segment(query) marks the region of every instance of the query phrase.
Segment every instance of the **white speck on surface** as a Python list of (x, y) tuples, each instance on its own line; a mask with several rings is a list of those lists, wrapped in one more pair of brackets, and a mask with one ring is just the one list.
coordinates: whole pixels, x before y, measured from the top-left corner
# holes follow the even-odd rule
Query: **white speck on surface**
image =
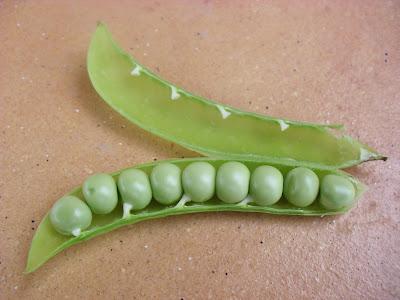
[(177, 100), (180, 96), (180, 95), (176, 87), (174, 86), (170, 86), (171, 88), (171, 100)]
[(18, 288), (17, 284), (15, 287), (14, 285), (14, 290), (17, 290)]
[(19, 23), (16, 24), (18, 28), (19, 27), (22, 25)]
[(84, 167), (84, 171), (89, 174), (92, 174), (93, 172), (90, 168), (86, 167)]
[(295, 91), (291, 94), (295, 97), (299, 96), (298, 95), (298, 92), (296, 91)]
[(20, 126), (20, 129), (23, 130), (24, 130), (24, 126)]
[(42, 36), (46, 36), (46, 33), (42, 32), (41, 34)]
[(150, 45), (151, 44), (147, 42), (146, 45), (146, 47), (149, 47)]
[(9, 128), (12, 126), (8, 125), (5, 127), (9, 129)]
[(199, 48), (197, 47), (193, 48), (196, 50), (194, 51), (199, 51)]
[(159, 30), (160, 29), (156, 28), (155, 27), (154, 32), (158, 32)]
[(77, 113), (81, 112), (80, 111), (80, 109), (76, 108), (75, 111)]
[(189, 228), (186, 228), (186, 231), (189, 232), (191, 231), (191, 228), (187, 227)]
[(121, 268), (121, 272), (124, 273), (126, 272), (126, 269), (125, 268)]
[(231, 114), (231, 112), (227, 111), (223, 106), (217, 105), (217, 108), (221, 114), (222, 118), (224, 119), (228, 118)]
[(288, 124), (284, 121), (279, 119), (279, 120), (276, 121), (279, 123), (281, 131), (284, 131), (289, 128), (289, 124)]
[(145, 56), (147, 56), (147, 53), (145, 52), (142, 54)]
[(180, 267), (177, 268), (179, 272), (180, 271), (183, 269)]
[(259, 66), (257, 65), (253, 68), (255, 69), (259, 69)]
[(149, 249), (147, 248), (150, 246), (146, 245), (144, 247), (145, 249)]
[(22, 76), (21, 79), (24, 80), (27, 78), (24, 76)]
[(140, 72), (142, 69), (140, 65), (136, 65), (134, 69), (132, 70), (130, 74), (134, 76), (140, 76)]
[(188, 257), (188, 260), (191, 261), (192, 259), (192, 257)]
[(364, 161), (370, 159), (372, 157), (371, 153), (367, 150), (363, 148), (361, 148), (360, 151), (360, 160)]
[(75, 228), (77, 229), (72, 230), (72, 235), (76, 237), (80, 235), (81, 233), (81, 229), (79, 228)]
[(124, 144), (121, 142), (119, 142), (118, 145), (120, 145), (120, 146)]

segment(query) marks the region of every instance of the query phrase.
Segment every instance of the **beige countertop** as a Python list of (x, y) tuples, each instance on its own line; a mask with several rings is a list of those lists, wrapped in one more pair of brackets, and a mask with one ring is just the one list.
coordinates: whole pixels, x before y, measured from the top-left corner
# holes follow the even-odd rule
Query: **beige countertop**
[[(273, 297), (284, 299), (394, 299), (400, 297), (399, 169), (400, 74), (400, 2), (378, 1), (231, 1), (178, 1), (0, 1), (0, 299), (47, 299), (95, 299), (265, 299)], [(100, 99), (89, 82), (85, 65), (87, 48), (98, 19), (106, 22), (117, 41), (143, 64), (167, 80), (196, 94), (247, 110), (303, 121), (341, 123), (346, 125), (348, 133), (389, 156), (388, 162), (372, 162), (348, 170), (370, 187), (354, 210), (344, 216), (317, 218), (274, 216), (261, 214), (213, 213), (171, 217), (128, 226), (66, 250), (31, 275), (22, 275), (34, 230), (56, 199), (84, 180), (91, 172), (109, 172), (157, 158), (190, 157), (196, 154), (152, 135), (131, 124), (111, 109)]]

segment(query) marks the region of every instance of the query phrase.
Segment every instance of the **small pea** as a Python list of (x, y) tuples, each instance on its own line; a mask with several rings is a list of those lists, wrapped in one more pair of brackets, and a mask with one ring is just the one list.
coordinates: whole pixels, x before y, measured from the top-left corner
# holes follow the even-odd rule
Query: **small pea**
[(339, 210), (343, 208), (351, 207), (353, 205), (355, 197), (355, 189), (352, 183), (348, 179), (341, 176), (335, 175), (330, 175), (325, 176), (322, 180), (320, 190), (320, 201), (321, 205), (328, 209), (333, 210)]
[(83, 184), (82, 189), (83, 194), (86, 201), (94, 213), (99, 214), (105, 214), (109, 213), (116, 207), (118, 200), (118, 196), (116, 184), (112, 176), (108, 174), (96, 174), (87, 178)]
[(150, 202), (152, 198), (152, 193), (149, 179), (147, 175), (144, 171), (136, 169), (130, 169), (122, 171), (118, 178), (118, 189), (121, 195), (124, 204), (126, 203), (131, 205), (131, 209), (136, 210), (140, 210), (146, 207)]
[(180, 168), (175, 165), (171, 163), (161, 163), (154, 167), (151, 173), (150, 178), (153, 194), (155, 200), (162, 204), (167, 205), (173, 204), (179, 200), (182, 194), (181, 176), (181, 172)]
[(248, 168), (243, 164), (238, 162), (225, 162), (218, 170), (216, 180), (216, 189), (218, 198), (222, 201), (228, 203), (237, 203), (243, 200), (248, 194), (249, 186), (250, 172)]
[(90, 226), (92, 219), (92, 213), (90, 209), (87, 204), (78, 198), (74, 196), (64, 196), (55, 203), (51, 209), (49, 216), (52, 224), (56, 231), (64, 235), (73, 235), (78, 236), (80, 232), (84, 230)]
[(307, 168), (301, 167), (297, 167), (288, 172), (285, 179), (284, 184), (284, 190), (283, 192), (286, 199), (292, 204), (298, 207), (304, 207), (308, 206), (313, 203), (316, 198), (318, 194), (319, 186), (319, 180), (316, 174), (311, 170)]
[(184, 191), (191, 201), (196, 202), (204, 202), (211, 199), (214, 195), (215, 191), (215, 182), (216, 172), (214, 167), (210, 163), (204, 162), (194, 162), (187, 166), (184, 170), (182, 174), (182, 183)]
[(261, 206), (266, 206), (274, 204), (279, 201), (282, 196), (283, 186), (283, 177), (280, 171), (274, 167), (263, 165), (265, 166), (260, 166), (255, 169), (251, 176), (250, 185), (250, 193), (255, 203)]

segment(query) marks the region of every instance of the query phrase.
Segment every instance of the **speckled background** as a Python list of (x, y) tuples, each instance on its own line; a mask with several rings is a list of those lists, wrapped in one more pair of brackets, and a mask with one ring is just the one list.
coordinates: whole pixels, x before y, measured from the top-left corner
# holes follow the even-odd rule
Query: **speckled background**
[[(392, 299), (400, 297), (399, 169), (400, 73), (400, 2), (394, 1), (230, 1), (174, 1), (0, 1), (0, 299), (7, 299), (85, 299), (145, 299), (258, 299), (262, 298), (311, 299)], [(244, 109), (292, 119), (346, 124), (349, 133), (376, 148), (391, 158), (386, 162), (373, 162), (349, 170), (371, 187), (355, 210), (341, 217), (310, 218), (231, 213), (213, 213), (173, 217), (141, 223), (115, 231), (64, 251), (32, 275), (22, 275), (31, 239), (40, 220), (56, 199), (84, 180), (91, 172), (108, 172), (139, 163), (158, 159), (197, 155), (180, 147), (153, 136), (126, 121), (101, 101), (89, 82), (85, 66), (85, 57), (90, 38), (98, 19), (106, 22), (118, 42), (142, 63), (164, 78), (194, 93)]]

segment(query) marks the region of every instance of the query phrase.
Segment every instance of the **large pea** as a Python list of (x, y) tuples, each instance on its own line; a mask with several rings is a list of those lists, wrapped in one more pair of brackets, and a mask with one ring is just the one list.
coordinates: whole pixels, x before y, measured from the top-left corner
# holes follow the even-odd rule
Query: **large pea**
[(194, 162), (187, 166), (184, 170), (182, 174), (182, 183), (184, 192), (188, 196), (191, 201), (196, 202), (204, 202), (211, 199), (215, 192), (215, 182), (216, 172), (214, 167), (210, 163), (204, 162)]
[(85, 202), (74, 196), (64, 196), (57, 201), (52, 207), (49, 215), (50, 217), (50, 221), (57, 232), (58, 232), (64, 235), (73, 235), (78, 236), (80, 233), (82, 231), (90, 226), (92, 219), (92, 213), (90, 209)]
[(316, 198), (318, 194), (319, 186), (319, 180), (316, 174), (311, 170), (307, 168), (302, 167), (298, 167), (288, 172), (285, 179), (284, 184), (284, 195), (287, 200), (292, 204), (298, 207), (304, 207), (308, 206), (313, 203)]
[(161, 163), (154, 167), (151, 173), (150, 178), (153, 194), (154, 198), (160, 203), (165, 205), (169, 205), (174, 203), (178, 201), (182, 194), (181, 176), (181, 172), (180, 168), (175, 165), (171, 163)]
[(250, 193), (255, 203), (262, 206), (266, 206), (271, 205), (279, 201), (282, 196), (283, 186), (283, 177), (280, 171), (274, 167), (264, 165), (266, 166), (260, 166), (255, 169), (251, 176), (250, 185)]
[(118, 196), (116, 184), (112, 176), (108, 174), (95, 174), (86, 179), (83, 185), (82, 189), (84, 197), (89, 206), (95, 214), (105, 214), (109, 213), (116, 207), (118, 200)]
[(355, 197), (355, 189), (352, 183), (348, 179), (341, 176), (335, 175), (326, 175), (322, 180), (320, 190), (320, 203), (326, 208), (332, 210), (339, 210), (343, 208), (351, 207), (353, 205)]
[(152, 198), (152, 193), (149, 179), (147, 175), (144, 171), (136, 169), (129, 169), (122, 171), (118, 178), (118, 189), (121, 195), (123, 203), (127, 203), (132, 205), (132, 210), (139, 210), (145, 208), (150, 202)]
[(243, 164), (238, 162), (227, 162), (220, 166), (217, 173), (216, 182), (216, 189), (218, 198), (224, 202), (229, 203), (237, 203), (243, 200), (248, 194), (249, 186), (250, 172), (248, 168)]

